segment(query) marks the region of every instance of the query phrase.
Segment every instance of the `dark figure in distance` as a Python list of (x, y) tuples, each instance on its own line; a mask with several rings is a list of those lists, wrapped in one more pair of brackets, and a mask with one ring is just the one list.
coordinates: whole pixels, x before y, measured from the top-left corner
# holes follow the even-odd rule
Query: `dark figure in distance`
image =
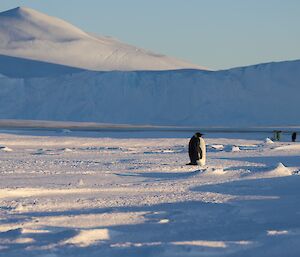
[(292, 142), (295, 142), (296, 140), (297, 134), (298, 133), (294, 132), (292, 134)]
[(189, 144), (189, 151), (190, 163), (187, 165), (197, 165), (204, 166), (206, 162), (206, 148), (204, 139), (200, 136), (204, 135), (198, 132), (190, 139)]

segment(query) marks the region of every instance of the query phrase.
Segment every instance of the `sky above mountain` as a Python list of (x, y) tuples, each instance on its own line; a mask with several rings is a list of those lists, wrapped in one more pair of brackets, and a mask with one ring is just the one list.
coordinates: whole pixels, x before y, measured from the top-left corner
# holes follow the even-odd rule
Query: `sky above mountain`
[(38, 1), (32, 0), (0, 0), (0, 12), (19, 6), (30, 7), (49, 15), (61, 18), (79, 27), (83, 30), (100, 35), (112, 36), (130, 44), (175, 57), (216, 70), (265, 62), (274, 61), (300, 59), (300, 36), (299, 32), (300, 16), (300, 1), (296, 0), (251, 0), (246, 1), (236, 0), (190, 0), (186, 1), (178, 0), (128, 0), (124, 1), (114, 0), (91, 0), (87, 1), (75, 0), (70, 1), (64, 0)]

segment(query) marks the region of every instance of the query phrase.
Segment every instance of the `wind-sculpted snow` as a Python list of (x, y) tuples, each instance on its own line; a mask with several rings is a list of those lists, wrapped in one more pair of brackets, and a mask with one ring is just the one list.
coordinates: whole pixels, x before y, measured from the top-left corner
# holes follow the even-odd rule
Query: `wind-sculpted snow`
[(83, 72), (74, 74), (51, 77), (19, 79), (0, 77), (0, 119), (28, 119), (74, 121), (91, 121), (104, 123), (200, 126), (278, 126), (299, 125), (299, 115), (297, 111), (300, 107), (299, 97), (300, 91), (300, 61), (293, 61), (289, 62), (272, 63), (216, 72), (193, 70), (161, 71), (103, 72)]

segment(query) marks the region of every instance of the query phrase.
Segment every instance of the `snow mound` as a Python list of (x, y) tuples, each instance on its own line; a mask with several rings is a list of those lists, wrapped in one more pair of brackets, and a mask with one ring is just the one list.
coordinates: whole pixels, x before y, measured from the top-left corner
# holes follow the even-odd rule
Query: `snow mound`
[(12, 152), (13, 150), (11, 148), (4, 146), (0, 146), (0, 151), (7, 152)]
[(21, 7), (0, 13), (0, 54), (4, 57), (16, 57), (25, 59), (41, 61), (46, 63), (57, 64), (89, 70), (103, 71), (114, 70), (168, 70), (188, 68), (203, 69), (199, 66), (192, 64), (159, 54), (154, 53), (132, 46), (122, 43), (109, 37), (100, 37), (89, 34), (74, 26), (60, 19), (49, 16), (29, 8)]
[(269, 138), (267, 138), (264, 140), (264, 144), (268, 145), (273, 144), (275, 143)]
[(78, 184), (77, 182), (78, 186), (84, 186), (85, 184), (83, 180), (84, 179), (79, 179)]
[(73, 152), (73, 150), (69, 148), (62, 148), (61, 150), (64, 152)]
[(220, 144), (212, 144), (214, 145), (210, 145), (210, 146), (212, 149), (220, 151), (224, 149), (224, 145)]
[(212, 173), (215, 175), (222, 175), (226, 174), (226, 170), (225, 172), (223, 168), (216, 168), (212, 170)]
[(231, 150), (229, 151), (234, 152), (239, 152), (240, 150), (239, 146), (237, 146), (233, 145), (232, 147), (231, 145)]
[(282, 163), (278, 163), (276, 167), (273, 170), (266, 172), (266, 175), (273, 177), (288, 176), (293, 175), (293, 173), (289, 168), (285, 167)]
[(224, 148), (225, 151), (228, 152), (237, 152), (241, 151), (240, 147), (236, 145), (232, 145), (228, 144), (230, 145), (225, 145)]

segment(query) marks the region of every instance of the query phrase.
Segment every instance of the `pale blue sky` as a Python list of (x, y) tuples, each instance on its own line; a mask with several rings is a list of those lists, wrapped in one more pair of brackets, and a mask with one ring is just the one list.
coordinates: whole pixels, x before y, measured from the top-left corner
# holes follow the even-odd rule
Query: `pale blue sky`
[(2, 11), (19, 6), (24, 6), (32, 8), (50, 15), (59, 17), (77, 26), (86, 31), (102, 35), (112, 36), (124, 42), (150, 50), (179, 58), (213, 69), (221, 69), (273, 61), (300, 59), (300, 0), (0, 0), (0, 10)]

